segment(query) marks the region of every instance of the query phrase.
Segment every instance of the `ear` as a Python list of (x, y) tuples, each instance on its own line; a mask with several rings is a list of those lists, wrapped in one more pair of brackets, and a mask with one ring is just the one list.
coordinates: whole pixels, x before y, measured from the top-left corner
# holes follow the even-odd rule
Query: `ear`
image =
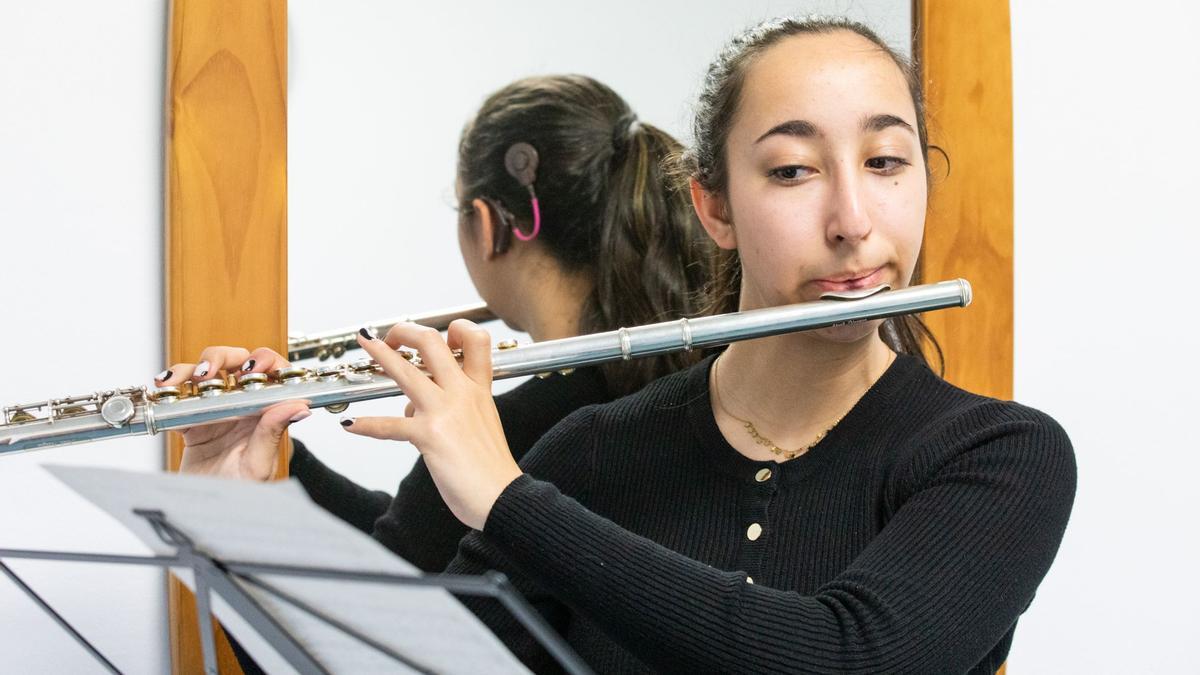
[(477, 197), (471, 203), (472, 209), (478, 216), (479, 223), (478, 227), (472, 236), (475, 238), (478, 250), (482, 252), (484, 260), (493, 260), (498, 254), (495, 249), (495, 245), (497, 232), (496, 228), (502, 225), (487, 202)]
[(732, 250), (737, 248), (736, 234), (732, 222), (728, 216), (727, 199), (722, 195), (716, 193), (708, 192), (694, 177), (689, 180), (690, 192), (694, 209), (702, 225), (712, 240), (722, 249)]

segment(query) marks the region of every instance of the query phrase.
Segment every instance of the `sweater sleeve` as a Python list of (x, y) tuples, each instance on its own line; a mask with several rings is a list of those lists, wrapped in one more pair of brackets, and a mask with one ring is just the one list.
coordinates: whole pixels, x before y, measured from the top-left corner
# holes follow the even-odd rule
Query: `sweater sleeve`
[[(903, 499), (882, 530), (849, 566), (812, 595), (747, 583), (743, 573), (715, 569), (634, 534), (592, 512), (550, 483), (525, 474), (507, 487), (493, 507), (482, 534), (464, 541), (459, 563), (468, 570), (501, 569), (541, 592), (540, 603), (552, 597), (593, 621), (622, 646), (647, 663), (659, 669), (734, 672), (965, 672), (978, 663), (1011, 627), (1030, 600), (1053, 559), (1069, 515), (1075, 487), (1074, 455), (1065, 433), (1051, 418), (1011, 403), (979, 407), (923, 439), (913, 440), (902, 470)], [(561, 434), (535, 449), (524, 469), (537, 476), (540, 464), (571, 450), (587, 436)], [(537, 648), (503, 622), (496, 631), (526, 663), (537, 664)], [(496, 630), (496, 616), (484, 618)]]
[(298, 479), (308, 494), (318, 505), (361, 531), (371, 534), (375, 520), (386, 512), (393, 498), (385, 492), (364, 488), (325, 465), (310, 452), (303, 443), (296, 439), (292, 439), (292, 454), (289, 461), (289, 473)]
[[(569, 416), (545, 435), (520, 464), (527, 471), (538, 471), (540, 476), (553, 481), (576, 494), (586, 494), (593, 467), (590, 434), (595, 407), (585, 407)], [(539, 581), (532, 570), (523, 569), (521, 563), (510, 557), (496, 545), (496, 541), (473, 529), (460, 542), (457, 555), (446, 569), (446, 573), (478, 575), (493, 569), (505, 572), (521, 596), (535, 608), (558, 633), (565, 633), (569, 623), (570, 613), (565, 605)], [(507, 609), (494, 600), (466, 597), (461, 599), (534, 673), (558, 672), (559, 666)], [(539, 452), (546, 447), (569, 451), (574, 460), (556, 465), (538, 461)], [(546, 543), (555, 541), (551, 536), (533, 545), (547, 558), (557, 555), (559, 547)], [(532, 479), (527, 473), (518, 478), (506, 489), (506, 494), (514, 485), (530, 482), (548, 485)], [(560, 470), (571, 464), (576, 470)]]
[[(413, 467), (400, 484), (396, 496), (374, 524), (372, 536), (392, 551), (428, 573), (442, 571), (455, 556), (460, 541), (470, 530), (456, 518), (446, 505), (423, 459), (418, 457)], [(560, 376), (549, 380), (531, 379), (515, 389), (494, 398), (507, 441), (515, 459), (520, 462), (540, 438), (570, 413), (589, 403), (608, 399), (602, 379), (594, 369), (588, 369), (568, 378)]]

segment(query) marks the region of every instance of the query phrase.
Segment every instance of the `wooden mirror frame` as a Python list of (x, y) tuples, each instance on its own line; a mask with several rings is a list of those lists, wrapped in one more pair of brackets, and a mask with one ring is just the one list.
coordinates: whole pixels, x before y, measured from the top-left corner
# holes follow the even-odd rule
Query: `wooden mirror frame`
[[(173, 0), (170, 7), (166, 89), (165, 330), (169, 363), (194, 361), (203, 347), (218, 344), (268, 346), (286, 354), (287, 327), (287, 7), (286, 0)], [(173, 673), (204, 673), (194, 596), (176, 577), (168, 576), (168, 608)], [(221, 673), (241, 673), (226, 638), (217, 628), (218, 664)], [(181, 437), (172, 433), (167, 440), (166, 468), (178, 471), (182, 448)], [(277, 476), (286, 476), (287, 456), (281, 452)]]

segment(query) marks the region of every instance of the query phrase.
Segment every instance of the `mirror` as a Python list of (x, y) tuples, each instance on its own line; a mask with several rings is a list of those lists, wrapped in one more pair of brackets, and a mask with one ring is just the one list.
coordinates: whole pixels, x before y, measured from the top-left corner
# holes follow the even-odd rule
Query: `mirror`
[[(526, 75), (575, 72), (590, 75), (614, 88), (646, 120), (686, 141), (691, 105), (707, 64), (732, 33), (759, 20), (783, 14), (829, 13), (864, 21), (905, 54), (911, 52), (912, 3), (908, 0), (880, 0), (748, 3), (614, 0), (603, 4), (541, 0), (503, 5), (476, 0), (419, 5), (372, 0), (331, 3), (314, 0), (291, 0), (289, 8), (289, 333), (301, 334), (472, 303), (478, 300), (458, 253), (453, 189), (458, 135), (488, 93)], [(319, 412), (293, 430), (324, 462), (361, 484), (392, 493), (415, 457), (415, 451), (346, 434), (328, 413)], [(404, 404), (393, 399), (352, 405), (354, 416), (399, 414)], [(512, 331), (492, 322), (493, 339), (515, 337)], [(517, 382), (497, 383), (498, 393)]]

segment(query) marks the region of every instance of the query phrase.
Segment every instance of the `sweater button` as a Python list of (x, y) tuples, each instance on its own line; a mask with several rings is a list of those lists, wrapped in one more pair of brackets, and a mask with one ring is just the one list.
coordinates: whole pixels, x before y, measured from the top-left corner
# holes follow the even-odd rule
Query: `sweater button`
[(750, 541), (756, 541), (761, 536), (763, 529), (761, 525), (757, 523), (753, 523), (747, 528), (746, 535)]
[(773, 474), (770, 468), (762, 468), (756, 472), (755, 476), (755, 480), (760, 483), (769, 480)]
[(752, 577), (748, 576), (746, 578), (746, 583), (749, 584), (753, 584), (755, 583)]

